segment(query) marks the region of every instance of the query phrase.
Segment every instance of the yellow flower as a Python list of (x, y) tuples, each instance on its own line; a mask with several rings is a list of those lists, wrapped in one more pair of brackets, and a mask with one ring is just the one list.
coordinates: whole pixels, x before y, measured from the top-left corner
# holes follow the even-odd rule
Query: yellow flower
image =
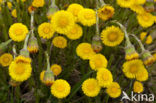
[(78, 14), (78, 21), (85, 26), (91, 26), (95, 24), (96, 22), (96, 12), (94, 10), (85, 8), (86, 9), (82, 9)]
[(55, 76), (58, 76), (62, 71), (62, 69), (60, 65), (54, 64), (51, 66), (51, 69)]
[(141, 82), (135, 81), (133, 86), (133, 90), (135, 93), (139, 93), (143, 92), (144, 88)]
[(135, 2), (135, 0), (117, 0), (117, 4), (121, 7), (128, 8), (134, 4)]
[(144, 6), (138, 5), (132, 5), (130, 8), (130, 9), (138, 14), (141, 14), (145, 12), (144, 8), (142, 7)]
[(100, 18), (105, 21), (106, 20), (110, 19), (114, 14), (114, 8), (112, 6), (108, 5), (104, 5), (102, 8), (98, 9), (98, 14), (99, 18)]
[(33, 13), (31, 12), (36, 10), (36, 8), (31, 5), (31, 6), (28, 7), (28, 12), (31, 13)]
[(136, 77), (136, 76), (140, 74), (140, 71), (141, 73), (144, 68), (145, 70), (145, 68), (142, 61), (138, 59), (136, 59), (134, 60), (128, 61), (123, 64), (123, 71), (126, 77), (131, 78), (131, 79)]
[(50, 86), (55, 82), (52, 80), (44, 80), (45, 74), (46, 71), (44, 69), (40, 74), (40, 79), (42, 83), (48, 86)]
[(6, 53), (0, 56), (0, 64), (5, 67), (10, 65), (13, 59), (13, 57), (10, 53)]
[(100, 86), (102, 87), (106, 87), (110, 86), (113, 81), (113, 78), (111, 73), (108, 69), (102, 68), (100, 68), (97, 73), (96, 79), (97, 79)]
[(136, 4), (140, 4), (141, 5), (146, 3), (146, 0), (135, 0), (134, 4), (135, 3)]
[(49, 39), (52, 38), (55, 32), (54, 27), (53, 28), (52, 24), (46, 22), (42, 23), (40, 26), (39, 24), (38, 30), (39, 36), (45, 39)]
[(139, 24), (144, 28), (146, 28), (152, 26), (154, 23), (155, 19), (153, 15), (149, 13), (145, 12), (141, 14), (139, 14), (137, 15), (137, 19)]
[(82, 85), (82, 90), (85, 95), (89, 97), (94, 97), (98, 95), (100, 91), (101, 87), (99, 85), (97, 80), (93, 78), (88, 78), (90, 79), (85, 80)]
[[(22, 0), (20, 1), (25, 2), (27, 0)], [(15, 0), (18, 2), (19, 4), (19, 0)]]
[(32, 64), (26, 63), (21, 63), (23, 62), (17, 63), (14, 61), (10, 64), (9, 69), (9, 74), (13, 80), (15, 80), (19, 82), (22, 82), (28, 79), (31, 75), (32, 70), (31, 65)]
[(88, 59), (95, 54), (95, 53), (92, 48), (91, 45), (92, 44), (86, 43), (82, 43), (78, 45), (76, 49), (76, 51), (77, 55), (81, 57), (81, 58), (85, 60)]
[(153, 56), (156, 62), (156, 53), (154, 54), (153, 55)]
[(109, 96), (113, 98), (116, 98), (120, 96), (121, 94), (121, 90), (120, 86), (117, 82), (113, 82), (110, 86), (107, 87), (106, 91)]
[(10, 10), (12, 9), (12, 3), (11, 2), (7, 2), (7, 5)]
[(134, 52), (134, 53), (126, 55), (125, 59), (128, 60), (138, 59), (139, 58), (139, 54), (136, 52)]
[(96, 70), (98, 70), (100, 68), (106, 68), (108, 63), (106, 58), (104, 58), (106, 57), (101, 54), (96, 54), (94, 55), (90, 58), (89, 62), (91, 69)]
[(148, 35), (147, 37), (147, 32), (142, 32), (140, 35), (141, 42), (142, 41), (146, 40), (145, 41), (146, 44), (151, 44), (153, 40), (151, 35)]
[(62, 48), (62, 49), (66, 47), (67, 47), (67, 40), (62, 36), (59, 36), (55, 37), (52, 41), (53, 45), (58, 48)]
[(83, 35), (83, 31), (81, 27), (82, 26), (80, 26), (77, 24), (76, 24), (67, 32), (66, 36), (70, 39), (74, 40), (78, 39)]
[(74, 15), (73, 17), (72, 13), (62, 10), (59, 11), (55, 13), (54, 14), (51, 20), (51, 22), (53, 25), (56, 31), (61, 34), (65, 34), (74, 26), (75, 22)]
[(60, 99), (64, 98), (69, 95), (71, 88), (69, 84), (66, 80), (59, 79), (55, 81), (54, 80), (54, 84), (51, 86), (51, 93), (56, 97)]
[(155, 62), (155, 58), (152, 56), (149, 57), (145, 59), (144, 60), (144, 64), (147, 66), (151, 65)]
[(43, 7), (45, 3), (45, 1), (43, 0), (33, 0), (32, 5), (33, 6), (38, 8), (39, 7)]
[(70, 4), (67, 10), (67, 11), (72, 13), (74, 16), (77, 22), (78, 13), (83, 9), (84, 9), (82, 5), (74, 3), (72, 4)]
[(16, 57), (14, 61), (17, 63), (25, 63), (30, 64), (31, 62), (31, 58), (20, 55), (17, 57)]
[(107, 27), (106, 29), (102, 31), (101, 36), (102, 42), (107, 46), (111, 46), (111, 47), (119, 45), (123, 40), (124, 38), (124, 34), (119, 27), (111, 26), (112, 27)]
[(0, 4), (2, 4), (3, 0), (0, 0)]
[(14, 18), (17, 18), (17, 13), (16, 9), (13, 9), (11, 13)]
[(11, 26), (9, 29), (9, 35), (12, 40), (19, 42), (24, 40), (28, 32), (28, 30), (26, 26), (21, 23), (15, 23), (12, 25)]
[(148, 74), (147, 69), (141, 69), (143, 70), (136, 75), (136, 80), (141, 81), (141, 82), (144, 81), (148, 80)]

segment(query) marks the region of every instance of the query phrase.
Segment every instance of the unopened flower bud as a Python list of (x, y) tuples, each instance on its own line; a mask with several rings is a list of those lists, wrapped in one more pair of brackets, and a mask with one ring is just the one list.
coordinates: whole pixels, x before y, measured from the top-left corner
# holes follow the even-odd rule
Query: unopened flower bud
[(147, 0), (144, 6), (146, 12), (153, 12), (154, 10), (154, 4), (153, 0)]
[(53, 14), (59, 10), (59, 8), (55, 5), (51, 5), (53, 6), (50, 6), (48, 11), (47, 13), (47, 17), (50, 21), (52, 18)]
[(47, 86), (51, 86), (53, 84), (54, 80), (54, 76), (52, 71), (50, 70), (46, 70), (44, 74), (43, 80), (44, 82)]
[(136, 48), (132, 45), (128, 46), (125, 48), (125, 54), (126, 52), (125, 59), (127, 60), (131, 60), (140, 58), (139, 57), (139, 55), (135, 49)]
[(92, 47), (94, 51), (98, 53), (99, 52), (102, 50), (102, 45), (100, 37), (97, 35), (96, 34), (93, 38), (92, 43)]
[(29, 40), (27, 48), (30, 53), (37, 53), (39, 49), (38, 43), (36, 37), (32, 36), (31, 37)]
[(144, 64), (148, 66), (153, 64), (155, 61), (155, 59), (153, 55), (151, 55), (151, 54), (148, 50), (144, 50), (146, 51), (143, 51), (142, 56), (142, 58), (144, 62)]

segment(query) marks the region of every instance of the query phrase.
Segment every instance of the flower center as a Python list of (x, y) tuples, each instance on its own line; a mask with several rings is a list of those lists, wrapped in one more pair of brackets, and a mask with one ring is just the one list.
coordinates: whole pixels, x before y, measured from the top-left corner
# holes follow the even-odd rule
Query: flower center
[(95, 63), (96, 67), (101, 67), (102, 61), (98, 59), (94, 61), (96, 62)]
[(108, 75), (106, 74), (104, 75), (102, 75), (103, 80), (106, 81), (109, 79)]
[(115, 33), (110, 33), (108, 36), (109, 41), (114, 42), (116, 39), (117, 41), (118, 35)]
[(59, 21), (59, 26), (62, 27), (66, 27), (68, 24), (68, 20), (65, 18), (61, 18)]
[(89, 48), (85, 48), (87, 49), (84, 49), (84, 53), (86, 54), (90, 52)]
[(111, 88), (111, 89), (113, 93), (116, 93), (118, 89), (114, 87)]
[(72, 34), (76, 34), (77, 30), (76, 29), (72, 29), (71, 32)]
[(112, 12), (108, 9), (106, 7), (103, 11), (102, 9), (102, 14), (105, 15), (110, 15), (111, 13)]
[(95, 88), (95, 84), (92, 83), (88, 85), (88, 89), (89, 91), (93, 91)]
[(43, 29), (44, 34), (45, 32), (47, 35), (50, 31), (50, 28), (46, 27)]
[(132, 73), (136, 73), (138, 71), (138, 67), (136, 65), (132, 65), (130, 68), (130, 72)]
[(20, 64), (17, 64), (16, 68), (14, 69), (16, 74), (18, 75), (22, 75), (25, 71), (25, 69), (22, 64), (18, 63)]
[(62, 85), (58, 85), (57, 88), (58, 93), (59, 92), (63, 92), (64, 90), (64, 86)]
[(7, 57), (3, 59), (3, 62), (7, 63), (11, 60)]
[(91, 19), (95, 16), (94, 15), (90, 13), (87, 13), (84, 15), (85, 19)]
[(146, 15), (143, 15), (143, 19), (146, 21), (150, 20), (148, 19), (150, 18)]
[(15, 34), (17, 35), (21, 35), (23, 32), (23, 30), (21, 29), (16, 29)]

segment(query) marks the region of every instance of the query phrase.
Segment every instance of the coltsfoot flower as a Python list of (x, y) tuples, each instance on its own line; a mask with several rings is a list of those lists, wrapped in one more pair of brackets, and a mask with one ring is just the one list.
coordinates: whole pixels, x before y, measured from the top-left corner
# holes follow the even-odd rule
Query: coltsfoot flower
[(131, 7), (135, 2), (135, 0), (117, 0), (117, 3), (120, 7), (127, 8)]
[(82, 43), (78, 45), (76, 49), (76, 52), (79, 57), (85, 60), (88, 59), (95, 54), (95, 53), (92, 48), (91, 44), (87, 43)]
[(57, 32), (61, 34), (66, 34), (71, 28), (72, 30), (73, 25), (74, 27), (75, 21), (74, 16), (72, 15), (73, 14), (67, 11), (61, 10), (55, 13), (54, 14), (51, 20), (51, 22), (56, 31)]
[(123, 40), (124, 38), (124, 34), (119, 27), (111, 26), (112, 27), (108, 27), (102, 31), (101, 35), (101, 39), (103, 43), (107, 46), (111, 46), (111, 47), (119, 45)]
[(140, 37), (141, 41), (145, 41), (146, 44), (151, 44), (153, 40), (151, 35), (147, 35), (147, 32), (142, 32), (140, 35)]
[(94, 97), (98, 95), (100, 91), (101, 87), (99, 85), (97, 80), (93, 78), (88, 78), (90, 79), (85, 80), (82, 85), (82, 90), (85, 95), (89, 97)]
[(38, 8), (39, 7), (43, 7), (45, 3), (45, 1), (43, 0), (33, 0), (32, 5), (33, 6)]
[(139, 55), (135, 49), (136, 48), (132, 45), (129, 45), (131, 46), (127, 46), (125, 49), (125, 53), (126, 53), (125, 59), (128, 60), (138, 59), (139, 57)]
[(47, 22), (42, 23), (40, 26), (39, 24), (38, 30), (39, 36), (45, 39), (49, 39), (52, 38), (55, 32), (55, 30), (53, 26), (51, 26), (53, 25)]
[(108, 5), (105, 5), (99, 9), (98, 10), (98, 17), (105, 21), (111, 18), (114, 14), (114, 8), (112, 6)]
[(92, 56), (91, 55), (89, 62), (91, 69), (92, 69), (96, 71), (101, 68), (106, 68), (108, 63), (106, 57), (101, 54), (96, 54)]
[(53, 64), (51, 67), (51, 69), (55, 76), (58, 76), (62, 71), (62, 70), (61, 66), (57, 64)]
[(56, 47), (58, 48), (62, 48), (62, 49), (66, 47), (67, 47), (67, 40), (62, 36), (58, 36), (56, 37), (52, 40), (52, 44)]
[(66, 80), (60, 79), (57, 80), (53, 82), (55, 83), (51, 86), (51, 93), (56, 97), (60, 99), (67, 97), (69, 95), (71, 88), (69, 84)]
[(82, 5), (74, 3), (72, 5), (71, 3), (67, 9), (67, 11), (72, 13), (74, 16), (77, 22), (78, 20), (78, 13), (83, 9), (84, 9)]
[(78, 14), (78, 21), (85, 26), (91, 26), (95, 24), (96, 22), (96, 12), (95, 11), (91, 9), (85, 8), (86, 9), (82, 9)]
[(137, 81), (135, 81), (133, 85), (133, 90), (135, 93), (139, 93), (143, 92), (144, 88), (142, 83)]
[(104, 68), (100, 68), (97, 73), (96, 79), (97, 79), (100, 86), (105, 88), (106, 87), (110, 86), (113, 81), (113, 77), (112, 74), (108, 69)]
[(144, 50), (146, 51), (143, 51), (142, 56), (143, 61), (145, 65), (149, 66), (153, 64), (155, 62), (155, 58), (154, 58), (152, 54), (151, 56), (151, 54), (148, 50)]
[(31, 38), (29, 40), (27, 48), (30, 53), (37, 53), (39, 49), (39, 44), (38, 46), (37, 38), (33, 36), (31, 36)]
[(78, 39), (83, 35), (83, 31), (82, 27), (77, 24), (75, 24), (66, 34), (66, 35), (69, 39), (74, 40)]
[(12, 40), (19, 42), (24, 40), (25, 39), (28, 32), (28, 29), (24, 24), (20, 23), (15, 23), (12, 25), (11, 26), (9, 29), (9, 35)]
[(106, 91), (109, 96), (113, 98), (116, 98), (120, 96), (121, 94), (121, 90), (120, 86), (117, 82), (113, 82), (110, 86), (107, 87)]
[(13, 60), (13, 56), (9, 53), (4, 53), (4, 54), (0, 56), (0, 64), (5, 67), (10, 65)]

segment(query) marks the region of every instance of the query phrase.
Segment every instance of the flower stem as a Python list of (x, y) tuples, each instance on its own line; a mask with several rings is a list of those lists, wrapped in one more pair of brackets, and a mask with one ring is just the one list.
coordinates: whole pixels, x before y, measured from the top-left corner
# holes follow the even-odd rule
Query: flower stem
[(25, 39), (24, 44), (23, 50), (24, 49), (28, 50), (27, 49), (27, 45), (30, 34), (31, 33), (28, 33)]
[(49, 56), (47, 51), (45, 52), (47, 63), (47, 71), (51, 71), (50, 68)]
[(12, 51), (13, 49), (14, 58), (15, 58), (17, 54), (16, 49), (16, 45), (14, 43), (13, 47)]
[(32, 11), (31, 16), (31, 22), (30, 20), (31, 24), (30, 22), (31, 32), (32, 32), (31, 35), (34, 36), (34, 11)]
[(100, 4), (103, 6), (107, 4), (103, 1), (105, 0), (100, 0)]
[(96, 35), (97, 35), (101, 34), (99, 32), (99, 23), (98, 10), (99, 6), (98, 5), (98, 0), (96, 0)]
[(130, 35), (132, 36), (136, 39), (139, 44), (139, 45), (141, 48), (142, 52), (145, 51), (145, 48), (143, 44), (142, 44), (140, 39), (138, 39), (138, 37), (133, 34)]

